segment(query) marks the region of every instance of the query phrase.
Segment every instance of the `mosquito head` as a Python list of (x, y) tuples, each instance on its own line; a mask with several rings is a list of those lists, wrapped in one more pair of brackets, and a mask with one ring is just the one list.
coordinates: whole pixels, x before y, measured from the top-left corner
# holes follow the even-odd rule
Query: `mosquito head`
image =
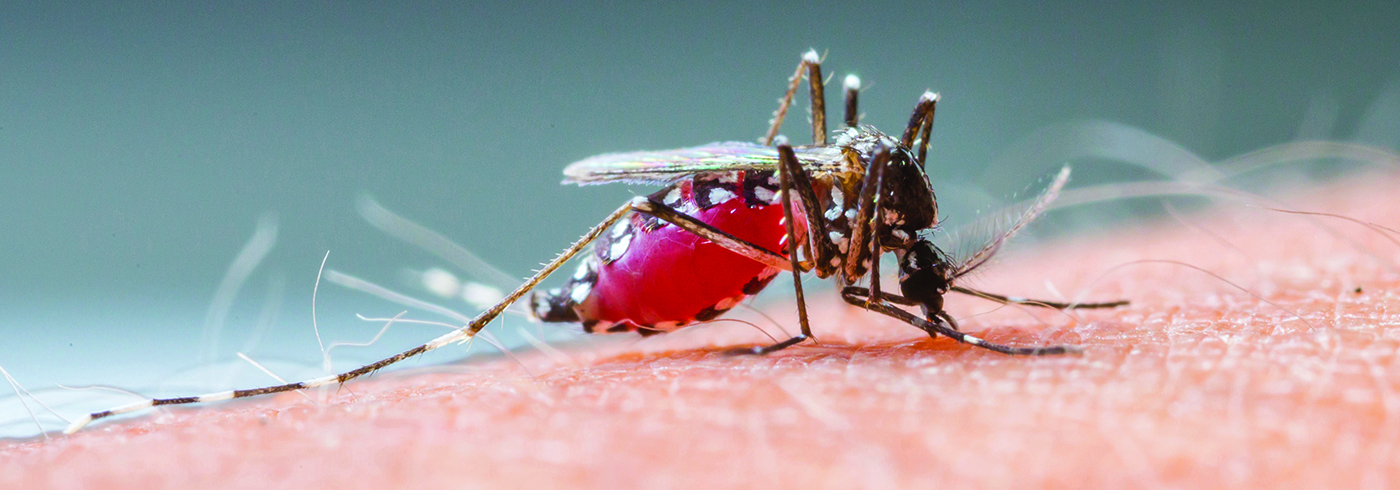
[(888, 166), (884, 169), (883, 184), (884, 192), (880, 202), (881, 244), (890, 249), (906, 249), (913, 246), (917, 233), (933, 227), (938, 219), (935, 195), (923, 168), (909, 152), (901, 149), (894, 153)]
[(902, 296), (923, 305), (926, 315), (931, 316), (943, 310), (943, 296), (950, 290), (953, 272), (942, 252), (927, 239), (919, 239), (909, 248), (898, 254), (900, 266), (899, 282)]

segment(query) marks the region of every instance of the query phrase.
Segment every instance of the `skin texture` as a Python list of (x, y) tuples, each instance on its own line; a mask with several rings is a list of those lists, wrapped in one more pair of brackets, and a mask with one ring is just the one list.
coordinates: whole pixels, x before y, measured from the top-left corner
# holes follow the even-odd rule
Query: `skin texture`
[[(1374, 230), (1335, 218), (1312, 218), (1232, 205), (1203, 214), (1035, 247), (1006, 258), (971, 285), (1009, 294), (1053, 297), (1046, 284), (1074, 299), (1132, 299), (1128, 308), (1070, 314), (1023, 308), (997, 308), (981, 300), (952, 296), (947, 303), (966, 331), (1011, 344), (1073, 343), (1086, 347), (1084, 355), (1013, 358), (926, 336), (914, 329), (839, 303), (830, 291), (809, 293), (819, 346), (803, 346), (762, 358), (722, 356), (720, 347), (767, 340), (745, 325), (723, 323), (646, 339), (566, 348), (567, 360), (521, 351), (530, 372), (506, 361), (474, 361), (429, 372), (399, 372), (352, 384), (317, 407), (295, 394), (102, 424), (70, 437), (0, 443), (0, 488), (251, 488), (273, 482), (285, 488), (397, 488), (621, 487), (671, 488), (1112, 487), (1385, 488), (1400, 484), (1400, 246)], [(1400, 221), (1400, 178), (1374, 175), (1289, 195), (1293, 209), (1336, 213), (1395, 228)], [(1263, 300), (1192, 267), (1140, 260), (1177, 260), (1228, 278)], [(767, 308), (792, 329), (790, 299)]]

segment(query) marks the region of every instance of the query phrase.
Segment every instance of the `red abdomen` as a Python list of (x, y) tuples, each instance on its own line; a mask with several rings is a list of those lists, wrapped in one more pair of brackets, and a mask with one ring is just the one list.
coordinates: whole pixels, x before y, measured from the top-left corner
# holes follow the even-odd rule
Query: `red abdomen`
[[(638, 331), (645, 334), (672, 330), (693, 322), (709, 320), (735, 306), (747, 296), (761, 291), (780, 271), (740, 255), (674, 225), (646, 215), (632, 215), (602, 237), (566, 287), (536, 294), (532, 299), (534, 314), (544, 321), (580, 321), (588, 332)], [(729, 172), (703, 175), (673, 185), (649, 197), (654, 201), (666, 205), (757, 246), (785, 255), (787, 244), (783, 209), (777, 198), (777, 183), (771, 172)]]

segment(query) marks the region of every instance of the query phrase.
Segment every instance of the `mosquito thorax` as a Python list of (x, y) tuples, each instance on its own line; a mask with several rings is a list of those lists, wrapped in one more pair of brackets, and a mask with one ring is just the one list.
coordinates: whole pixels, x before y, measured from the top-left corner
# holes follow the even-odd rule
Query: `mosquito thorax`
[[(880, 199), (880, 210), (877, 216), (879, 243), (887, 250), (903, 250), (913, 245), (918, 232), (931, 228), (936, 224), (938, 213), (935, 195), (923, 165), (910, 149), (897, 140), (867, 124), (856, 128), (847, 128), (836, 132), (832, 141), (862, 173), (846, 190), (847, 195), (858, 195), (862, 184), (872, 177), (867, 174), (873, 160), (881, 150), (890, 149), (891, 157), (884, 170), (884, 185)], [(854, 202), (848, 199), (849, 203), (844, 209), (852, 209)]]

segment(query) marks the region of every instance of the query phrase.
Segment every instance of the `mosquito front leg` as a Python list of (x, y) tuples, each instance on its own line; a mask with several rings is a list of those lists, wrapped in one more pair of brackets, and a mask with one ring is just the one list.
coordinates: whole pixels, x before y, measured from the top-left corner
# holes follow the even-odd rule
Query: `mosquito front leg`
[(951, 291), (960, 293), (1004, 304), (1018, 304), (1062, 310), (1069, 309), (1091, 309), (1114, 308), (1129, 304), (1129, 300), (1121, 300), (1106, 302), (1082, 303), (1070, 303), (1013, 297), (962, 287), (954, 286)]
[(630, 203), (617, 209), (586, 234), (494, 306), (477, 315), (471, 322), (452, 332), (398, 354), (344, 373), (299, 382), (253, 389), (228, 391), (196, 396), (146, 400), (87, 415), (76, 420), (65, 429), (65, 433), (72, 434), (93, 421), (115, 415), (132, 412), (156, 406), (203, 403), (315, 388), (337, 383), (342, 384), (404, 360), (436, 349), (457, 341), (464, 341), (471, 338), (509, 307), (565, 263), (579, 253), (633, 209)]
[(930, 92), (925, 92), (920, 98), (913, 112), (901, 139), (902, 148), (913, 148), (916, 136), (921, 136), (918, 152), (918, 157), (920, 164), (926, 167), (926, 157), (933, 119), (937, 103), (940, 98), (938, 93)]
[(854, 128), (858, 126), (859, 122), (858, 100), (861, 83), (859, 77), (853, 74), (848, 74), (844, 80), (845, 104), (844, 121), (846, 126), (850, 128)]
[(765, 145), (772, 146), (794, 97), (797, 89), (805, 75), (808, 80), (810, 89), (814, 144), (818, 146), (826, 146), (826, 131), (823, 80), (820, 67), (820, 57), (813, 49), (803, 54), (802, 59), (793, 75), (789, 80), (789, 86), (771, 122), (770, 127), (761, 142)]
[(842, 299), (850, 304), (886, 315), (909, 324), (926, 332), (932, 337), (943, 335), (960, 342), (1001, 353), (1015, 355), (1052, 355), (1082, 352), (1080, 348), (1074, 346), (1018, 347), (989, 342), (978, 337), (960, 332), (953, 318), (945, 312), (940, 311), (932, 315), (932, 321), (916, 316), (883, 300), (871, 301), (869, 289), (854, 287), (845, 287), (842, 292)]

